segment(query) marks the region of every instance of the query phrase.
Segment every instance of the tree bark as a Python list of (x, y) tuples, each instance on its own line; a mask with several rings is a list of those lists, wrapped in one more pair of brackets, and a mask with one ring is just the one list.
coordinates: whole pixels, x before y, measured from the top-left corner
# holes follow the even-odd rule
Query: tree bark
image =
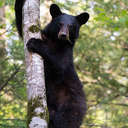
[(47, 128), (47, 125), (48, 115), (46, 99), (45, 91), (44, 72), (44, 67), (42, 58), (38, 55), (34, 53), (29, 53), (26, 47), (26, 44), (29, 39), (33, 37), (36, 38), (41, 38), (39, 27), (39, 22), (40, 18), (39, 13), (40, 15), (40, 0), (26, 0), (24, 4), (23, 11), (23, 23), (24, 41), (25, 59), (26, 63), (27, 85), (28, 105), (27, 126), (29, 128)]

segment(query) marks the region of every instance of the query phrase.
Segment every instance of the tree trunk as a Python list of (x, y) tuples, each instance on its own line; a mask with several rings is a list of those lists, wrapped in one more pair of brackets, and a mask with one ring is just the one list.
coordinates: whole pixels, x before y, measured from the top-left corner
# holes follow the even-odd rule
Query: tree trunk
[(48, 115), (46, 99), (45, 91), (44, 72), (44, 67), (42, 58), (38, 55), (34, 53), (30, 53), (27, 51), (26, 44), (29, 39), (33, 37), (36, 38), (41, 38), (40, 34), (39, 25), (40, 15), (39, 17), (40, 11), (40, 0), (26, 0), (24, 4), (23, 11), (23, 24), (24, 40), (25, 58), (26, 64), (27, 82), (27, 86), (28, 104), (28, 112), (27, 119), (28, 117), (27, 126), (29, 128), (47, 128), (47, 125)]

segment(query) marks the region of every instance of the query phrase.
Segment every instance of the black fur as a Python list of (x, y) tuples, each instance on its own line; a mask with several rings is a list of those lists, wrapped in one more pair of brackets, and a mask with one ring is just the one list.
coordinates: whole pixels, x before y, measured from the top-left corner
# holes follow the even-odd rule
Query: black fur
[[(42, 39), (37, 39), (33, 38), (28, 41), (27, 46), (27, 47), (29, 51), (37, 53), (44, 58), (44, 65), (45, 75), (46, 89), (47, 101), (49, 113), (50, 115), (49, 128), (80, 128), (86, 109), (85, 97), (84, 93), (82, 89), (82, 85), (75, 70), (73, 62), (73, 47), (77, 38), (78, 39), (80, 26), (88, 21), (89, 17), (88, 13), (83, 13), (78, 16), (74, 16), (62, 13), (60, 9), (57, 5), (53, 4), (50, 8), (50, 12), (52, 17), (52, 21), (42, 30)], [(22, 18), (18, 18), (16, 19), (18, 24), (17, 25), (20, 35), (22, 35), (21, 26), (23, 25), (21, 25), (18, 20)], [(20, 13), (21, 10), (17, 10), (16, 14)]]

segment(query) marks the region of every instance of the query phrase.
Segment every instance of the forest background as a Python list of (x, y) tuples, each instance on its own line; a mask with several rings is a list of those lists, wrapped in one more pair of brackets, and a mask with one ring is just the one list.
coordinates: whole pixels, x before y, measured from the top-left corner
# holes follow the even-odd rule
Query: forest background
[[(86, 94), (87, 103), (88, 109), (81, 128), (128, 128), (128, 1), (126, 0), (70, 0), (41, 0), (41, 24), (42, 28), (49, 22), (51, 18), (49, 14), (49, 7), (51, 3), (55, 3), (59, 5), (65, 13), (76, 15), (81, 13), (85, 11), (89, 12), (90, 16), (88, 23), (81, 28), (79, 40), (76, 43), (74, 51), (74, 61), (76, 69), (81, 80), (84, 86), (84, 90)], [(25, 72), (24, 53), (24, 48), (22, 40), (19, 40), (15, 24), (14, 9), (15, 0), (1, 0), (0, 3), (0, 128), (26, 128), (27, 104), (27, 100)]]

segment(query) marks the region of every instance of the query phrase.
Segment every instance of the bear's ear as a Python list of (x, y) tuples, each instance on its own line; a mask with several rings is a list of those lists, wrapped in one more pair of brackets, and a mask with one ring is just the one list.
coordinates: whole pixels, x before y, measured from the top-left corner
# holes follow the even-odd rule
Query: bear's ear
[(61, 10), (60, 9), (56, 4), (52, 4), (50, 7), (50, 13), (52, 17), (53, 18), (54, 18), (62, 14)]
[(76, 18), (80, 25), (81, 25), (85, 24), (88, 20), (89, 18), (89, 14), (85, 12), (86, 13), (81, 13), (80, 15), (76, 16)]

